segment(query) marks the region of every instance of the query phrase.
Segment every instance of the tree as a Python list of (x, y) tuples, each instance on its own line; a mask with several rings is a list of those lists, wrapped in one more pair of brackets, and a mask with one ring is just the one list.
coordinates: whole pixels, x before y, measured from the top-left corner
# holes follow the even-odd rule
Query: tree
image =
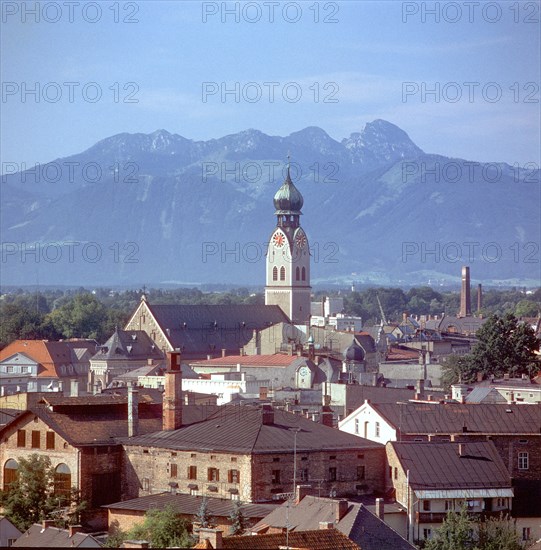
[(146, 511), (143, 523), (135, 526), (127, 533), (127, 538), (130, 538), (149, 541), (152, 547), (176, 547), (187, 548), (192, 546), (193, 542), (188, 532), (186, 521), (178, 516), (177, 512), (170, 506), (167, 506), (164, 510), (153, 509)]
[(246, 527), (246, 519), (242, 510), (242, 501), (235, 501), (234, 508), (229, 516), (230, 522), (231, 520), (230, 533), (232, 535), (241, 535), (244, 531)]
[(441, 526), (435, 531), (434, 535), (425, 545), (425, 550), (465, 550), (474, 549), (474, 539), (473, 530), (474, 524), (471, 520), (464, 505), (458, 512), (453, 511), (449, 511)]
[(441, 384), (446, 391), (449, 391), (451, 385), (459, 383), (466, 383), (473, 382), (476, 378), (476, 374), (471, 362), (471, 356), (450, 355), (442, 364), (442, 371)]
[(71, 488), (69, 496), (59, 496), (54, 493), (54, 469), (51, 465), (50, 458), (33, 453), (27, 458), (18, 458), (17, 480), (10, 484), (9, 489), (1, 493), (1, 502), (4, 508), (4, 513), (19, 529), (24, 531), (34, 523), (53, 516), (55, 512), (68, 508), (67, 517), (57, 516), (60, 528), (72, 523), (78, 523), (81, 513), (86, 507), (86, 503), (81, 502), (79, 492)]
[(197, 523), (199, 526), (204, 528), (211, 527), (212, 521), (212, 517), (209, 510), (208, 505), (208, 499), (205, 497), (203, 497), (198, 513), (194, 517), (194, 523)]
[(473, 518), (467, 511), (465, 505), (458, 512), (449, 511), (440, 528), (437, 529), (433, 537), (424, 546), (425, 550), (521, 550), (525, 548), (521, 543), (512, 520), (506, 515), (499, 518), (491, 518), (484, 522)]
[(500, 378), (504, 374), (517, 375), (526, 374), (530, 375), (535, 357), (535, 351), (539, 350), (540, 342), (536, 337), (533, 329), (527, 324), (519, 323), (514, 315), (508, 314), (502, 317), (493, 314), (477, 332), (478, 343), (474, 347), (470, 363), (473, 370), (488, 376), (493, 375)]
[(92, 338), (102, 341), (105, 335), (103, 329), (107, 316), (107, 312), (105, 307), (96, 297), (89, 293), (77, 295), (67, 303), (61, 306), (49, 315), (55, 328), (67, 338), (77, 337), (82, 338)]

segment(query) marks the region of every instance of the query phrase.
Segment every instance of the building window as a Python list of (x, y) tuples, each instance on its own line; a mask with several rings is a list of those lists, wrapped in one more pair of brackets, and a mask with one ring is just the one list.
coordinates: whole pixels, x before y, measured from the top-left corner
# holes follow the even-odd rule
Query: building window
[(237, 462), (237, 457), (231, 457), (231, 462)]
[(280, 470), (272, 470), (272, 478), (271, 483), (274, 484), (280, 484)]
[(239, 470), (234, 469), (230, 469), (228, 473), (228, 482), (231, 483), (240, 483), (240, 475)]
[(445, 511), (453, 510), (453, 501), (451, 500), (445, 500)]
[(359, 423), (360, 423), (359, 419), (355, 419), (354, 424), (354, 432), (355, 434), (359, 434)]
[(280, 269), (280, 279), (281, 281), (285, 281), (286, 279), (286, 271), (284, 266), (283, 265)]
[(523, 541), (527, 541), (530, 540), (531, 536), (531, 528), (529, 527), (523, 527), (522, 532), (522, 539)]
[(40, 432), (36, 430), (33, 430), (31, 436), (31, 447), (34, 448), (40, 448)]
[(16, 481), (17, 477), (18, 463), (14, 459), (10, 459), (5, 463), (4, 468), (3, 477), (4, 485), (3, 487), (4, 491), (9, 491), (10, 485)]
[(329, 470), (329, 481), (334, 482), (332, 481), (336, 481), (337, 477), (337, 468), (335, 467), (330, 467)]
[(361, 466), (357, 466), (357, 480), (364, 480), (365, 478), (365, 466), (363, 465), (359, 465)]
[(398, 469), (396, 466), (394, 469), (394, 479), (397, 480), (398, 478)]
[(381, 423), (377, 422), (375, 424), (375, 437), (380, 437), (380, 424)]
[(71, 472), (69, 468), (66, 464), (60, 463), (56, 468), (54, 474), (54, 494), (59, 497), (63, 499), (69, 499), (70, 494), (71, 490)]
[(431, 539), (431, 529), (429, 528), (424, 528), (423, 531), (423, 538), (427, 540), (430, 539)]
[(149, 479), (150, 478), (142, 478), (142, 487), (143, 491), (149, 491), (150, 486)]
[(430, 511), (431, 509), (431, 501), (429, 500), (423, 500), (423, 511)]
[(25, 447), (26, 445), (26, 431), (21, 429), (17, 431), (17, 447)]
[(197, 466), (193, 465), (189, 466), (188, 467), (188, 476), (187, 474), (188, 479), (192, 480), (196, 480), (197, 478)]
[(332, 460), (336, 460), (336, 455), (330, 455), (329, 459)]
[(208, 468), (208, 481), (212, 481), (217, 482), (219, 481), (219, 470), (216, 468)]
[(46, 449), (54, 450), (55, 448), (55, 433), (53, 432), (47, 432), (46, 435)]
[(529, 456), (527, 452), (520, 452), (518, 455), (518, 469), (521, 470), (528, 470), (529, 468)]
[(304, 267), (302, 267), (302, 276), (301, 274), (302, 281), (305, 281), (306, 279), (306, 268)]
[(272, 276), (273, 281), (277, 281), (278, 279), (278, 269), (275, 265), (275, 267), (273, 267)]
[(297, 282), (298, 281), (300, 280), (300, 269), (297, 265), (296, 270), (296, 274), (295, 278)]
[(176, 463), (171, 463), (170, 466), (170, 477), (172, 478), (176, 478), (178, 475), (178, 467)]
[(196, 453), (191, 453), (191, 458), (196, 458), (197, 457)]
[(305, 482), (309, 480), (308, 469), (306, 468), (304, 468), (300, 470), (300, 480)]
[(280, 458), (278, 457), (273, 457), (273, 462), (279, 462), (280, 460)]

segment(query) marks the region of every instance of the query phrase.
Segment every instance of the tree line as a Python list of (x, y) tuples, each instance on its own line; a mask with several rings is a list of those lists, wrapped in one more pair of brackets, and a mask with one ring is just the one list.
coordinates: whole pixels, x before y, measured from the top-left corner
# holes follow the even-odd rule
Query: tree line
[[(119, 291), (103, 288), (90, 291), (84, 288), (77, 289), (28, 291), (21, 289), (0, 296), (0, 348), (17, 339), (33, 339), (92, 338), (103, 344), (117, 326), (123, 327), (140, 301), (143, 290), (131, 290)], [(455, 315), (459, 308), (460, 296), (458, 292), (438, 292), (429, 287), (416, 287), (405, 291), (399, 288), (371, 288), (357, 292), (331, 292), (319, 291), (314, 293), (313, 300), (320, 300), (326, 296), (343, 296), (345, 313), (362, 317), (365, 327), (381, 322), (380, 303), (387, 320), (400, 320), (404, 311), (412, 314)], [(219, 292), (204, 292), (195, 288), (183, 289), (151, 289), (145, 292), (151, 304), (264, 304), (264, 295), (260, 292), (253, 292), (246, 288)], [(488, 290), (484, 293), (482, 313), (485, 317), (494, 314), (501, 316), (511, 313), (517, 317), (536, 317), (541, 310), (541, 288), (529, 295), (517, 290)]]

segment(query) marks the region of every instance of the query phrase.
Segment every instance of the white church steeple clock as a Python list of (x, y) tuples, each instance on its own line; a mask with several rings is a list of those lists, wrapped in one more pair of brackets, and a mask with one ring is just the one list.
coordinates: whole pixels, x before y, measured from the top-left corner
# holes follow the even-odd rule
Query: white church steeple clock
[(288, 163), (286, 180), (274, 196), (275, 215), (277, 216), (277, 225), (271, 236), (268, 247), (266, 262), (266, 276), (265, 305), (278, 305), (295, 324), (306, 324), (310, 318), (311, 289), (310, 284), (310, 255), (307, 237), (300, 224), (301, 209), (303, 205), (303, 197), (291, 180), (288, 156)]

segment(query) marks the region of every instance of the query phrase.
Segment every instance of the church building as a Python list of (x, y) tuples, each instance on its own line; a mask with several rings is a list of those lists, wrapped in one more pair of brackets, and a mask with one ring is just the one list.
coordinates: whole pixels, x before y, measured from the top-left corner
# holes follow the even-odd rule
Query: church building
[(292, 182), (288, 165), (286, 180), (274, 196), (275, 215), (277, 216), (277, 223), (269, 242), (267, 251), (265, 301), (266, 305), (279, 305), (294, 324), (307, 324), (310, 320), (311, 295), (310, 278), (310, 256), (308, 240), (304, 231), (300, 224), (301, 209), (304, 203), (302, 195)]

